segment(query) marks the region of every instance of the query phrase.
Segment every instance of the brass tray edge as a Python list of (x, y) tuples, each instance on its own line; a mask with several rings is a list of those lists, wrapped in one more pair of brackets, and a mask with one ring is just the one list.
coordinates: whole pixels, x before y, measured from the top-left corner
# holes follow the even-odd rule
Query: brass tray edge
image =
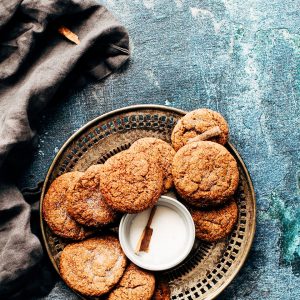
[[(44, 228), (44, 222), (42, 214), (42, 205), (44, 197), (46, 190), (46, 185), (50, 177), (55, 164), (63, 152), (72, 141), (75, 138), (79, 135), (85, 130), (96, 122), (104, 119), (113, 115), (117, 113), (122, 113), (128, 111), (151, 109), (161, 109), (167, 111), (173, 111), (183, 115), (186, 114), (186, 111), (179, 109), (171, 107), (160, 105), (155, 105), (143, 104), (141, 105), (136, 105), (128, 106), (105, 113), (93, 119), (81, 127), (74, 133), (69, 137), (61, 147), (55, 156), (47, 172), (42, 189), (40, 200), (39, 210), (40, 214), (40, 223), (43, 240), (48, 256), (52, 264), (59, 276), (60, 276), (59, 270), (50, 252), (46, 238)], [(250, 237), (250, 239), (247, 244), (247, 247), (245, 251), (246, 254), (240, 262), (239, 266), (231, 275), (223, 285), (222, 285), (206, 299), (213, 299), (219, 295), (232, 281), (243, 266), (249, 254), (254, 238), (255, 234), (256, 222), (256, 198), (254, 189), (252, 181), (250, 175), (246, 166), (243, 160), (233, 145), (228, 141), (229, 148), (233, 151), (235, 156), (238, 158), (241, 165), (248, 181), (252, 197), (254, 201), (253, 205), (254, 209), (253, 220), (251, 231), (254, 233)]]

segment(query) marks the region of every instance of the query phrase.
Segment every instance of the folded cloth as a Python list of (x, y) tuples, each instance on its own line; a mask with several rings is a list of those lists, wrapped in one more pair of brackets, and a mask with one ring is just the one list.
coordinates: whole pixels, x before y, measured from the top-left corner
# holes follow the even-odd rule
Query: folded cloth
[[(67, 88), (69, 84), (78, 85), (83, 84), (92, 78), (101, 79), (120, 67), (129, 57), (128, 35), (126, 31), (105, 7), (92, 0), (0, 0), (0, 7), (0, 299), (8, 299), (12, 293), (19, 292), (26, 276), (34, 266), (38, 264), (42, 256), (42, 249), (39, 239), (31, 232), (30, 219), (30, 206), (25, 200), (8, 174), (9, 170), (13, 172), (10, 159), (12, 152), (14, 159), (25, 159), (23, 147), (31, 141), (35, 135), (34, 127), (42, 111), (59, 90)], [(65, 26), (77, 35), (80, 40), (80, 44), (76, 45), (65, 38), (57, 32), (60, 26)]]

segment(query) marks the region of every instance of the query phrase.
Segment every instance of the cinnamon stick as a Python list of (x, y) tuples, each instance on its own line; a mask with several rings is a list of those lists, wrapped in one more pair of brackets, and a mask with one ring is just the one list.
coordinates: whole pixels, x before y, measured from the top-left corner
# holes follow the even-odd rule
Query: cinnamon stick
[(135, 250), (135, 254), (137, 254), (141, 251), (147, 252), (149, 251), (149, 247), (153, 231), (154, 230), (150, 227), (156, 210), (156, 206), (154, 206), (151, 210), (146, 226), (143, 231), (138, 241), (137, 246)]
[(200, 141), (204, 141), (220, 135), (222, 132), (219, 126), (216, 126), (209, 129), (197, 136), (189, 139), (187, 143), (190, 143)]

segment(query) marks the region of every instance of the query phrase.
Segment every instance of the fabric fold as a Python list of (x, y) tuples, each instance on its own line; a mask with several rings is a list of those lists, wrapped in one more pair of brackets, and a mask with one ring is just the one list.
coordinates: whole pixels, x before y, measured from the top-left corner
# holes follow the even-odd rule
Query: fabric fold
[[(30, 228), (30, 207), (26, 202), (11, 179), (6, 178), (6, 170), (10, 168), (7, 159), (12, 152), (17, 159), (23, 160), (22, 145), (30, 142), (35, 135), (34, 120), (38, 119), (40, 114), (59, 90), (66, 89), (77, 84), (87, 82), (92, 79), (101, 80), (126, 62), (129, 57), (129, 38), (127, 32), (105, 7), (92, 0), (46, 0), (42, 1), (34, 0), (25, 0), (21, 1), (3, 0), (0, 4), (0, 177), (0, 258), (0, 298), (6, 297), (20, 287), (20, 277), (24, 281), (24, 276), (40, 261), (42, 254), (41, 244)], [(78, 35), (80, 40), (80, 45), (75, 45), (57, 32), (60, 25), (65, 26)]]

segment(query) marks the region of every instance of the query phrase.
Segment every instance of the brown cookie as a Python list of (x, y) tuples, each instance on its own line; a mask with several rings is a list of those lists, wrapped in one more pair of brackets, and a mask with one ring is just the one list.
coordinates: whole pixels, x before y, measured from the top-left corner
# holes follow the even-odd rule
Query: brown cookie
[(170, 145), (163, 140), (151, 137), (147, 137), (138, 140), (132, 144), (129, 151), (141, 152), (146, 154), (149, 158), (154, 160), (161, 167), (163, 172), (164, 188), (164, 193), (168, 190), (173, 186), (172, 169), (172, 164), (173, 158), (176, 152)]
[(86, 229), (79, 224), (68, 214), (67, 209), (67, 194), (69, 189), (72, 188), (75, 183), (78, 179), (83, 173), (75, 171), (77, 172), (69, 172), (62, 175), (55, 179), (50, 186), (43, 200), (42, 208), (43, 216), (48, 225), (53, 232), (61, 237), (68, 238), (76, 240), (81, 240), (93, 232)]
[(168, 283), (163, 281), (159, 281), (156, 287), (154, 294), (152, 298), (152, 300), (170, 300), (171, 298), (171, 294), (170, 290), (169, 285)]
[(172, 171), (175, 187), (179, 194), (188, 202), (198, 207), (204, 207), (223, 203), (234, 194), (237, 188), (239, 180), (239, 173), (237, 164), (234, 158), (224, 146), (213, 142), (205, 141), (195, 142), (186, 145), (179, 150), (174, 157)]
[(78, 222), (84, 225), (91, 226), (99, 226), (104, 225), (115, 221), (116, 215), (103, 199), (99, 189), (100, 175), (103, 165), (93, 165), (84, 172), (84, 173), (78, 180), (72, 189), (68, 192), (68, 204), (67, 209), (69, 214)]
[(161, 168), (155, 163), (149, 159), (145, 154), (128, 151), (125, 151), (112, 157), (106, 161), (100, 174), (100, 190), (106, 202), (115, 210), (128, 213), (135, 213), (146, 209), (152, 206), (156, 203), (162, 192), (163, 186), (163, 177)]
[(149, 272), (143, 270), (139, 268), (133, 264), (130, 264), (126, 270), (123, 276), (115, 289), (109, 294), (108, 300), (150, 300), (154, 292), (155, 286), (155, 278), (153, 274)]
[(171, 136), (173, 148), (177, 151), (182, 147), (187, 144), (189, 140), (197, 136), (214, 127), (218, 126), (221, 130), (221, 134), (215, 137), (210, 138), (210, 140), (218, 143), (223, 145), (227, 142), (228, 138), (229, 130), (227, 123), (221, 114), (212, 110), (203, 108), (192, 111), (188, 113), (178, 121), (174, 128)]
[(103, 237), (96, 237), (80, 242), (67, 245), (62, 252), (60, 259), (60, 273), (65, 282), (74, 290), (86, 296), (99, 296), (110, 291), (119, 280), (123, 274), (126, 266), (126, 258), (119, 243), (118, 239), (112, 236), (105, 236)]
[(198, 210), (192, 209), (191, 214), (195, 224), (196, 233), (196, 237), (202, 240), (210, 242), (214, 242), (226, 237), (230, 234), (233, 228), (237, 221), (238, 215), (238, 208), (236, 202), (233, 200), (221, 207), (216, 208), (209, 210)]

